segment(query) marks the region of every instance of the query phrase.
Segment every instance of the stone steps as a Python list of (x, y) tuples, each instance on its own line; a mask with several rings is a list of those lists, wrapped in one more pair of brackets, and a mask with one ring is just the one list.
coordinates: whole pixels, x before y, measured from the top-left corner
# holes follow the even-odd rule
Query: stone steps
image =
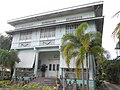
[(41, 84), (42, 85), (52, 86), (56, 86), (56, 78), (50, 78), (42, 77), (38, 77), (36, 78), (31, 82), (36, 82)]

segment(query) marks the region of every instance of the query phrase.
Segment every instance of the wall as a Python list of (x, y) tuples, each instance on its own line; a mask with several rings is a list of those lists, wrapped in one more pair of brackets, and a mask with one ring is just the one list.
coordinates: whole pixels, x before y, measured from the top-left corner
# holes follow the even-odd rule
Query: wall
[[(11, 49), (16, 49), (29, 48), (33, 48), (37, 46), (39, 46), (40, 36), (40, 30), (39, 29), (37, 30), (33, 29), (32, 35), (31, 46), (27, 47), (19, 47), (19, 42), (20, 32), (16, 33), (13, 35), (13, 39)], [(56, 26), (56, 28), (55, 35), (56, 33), (55, 38), (55, 43), (52, 45), (57, 45), (58, 47), (61, 43), (61, 38), (65, 33), (65, 25), (58, 25), (60, 26)], [(87, 30), (87, 32), (94, 31), (96, 31), (95, 22), (93, 21), (89, 21), (89, 26)], [(48, 44), (47, 46), (49, 46)]]

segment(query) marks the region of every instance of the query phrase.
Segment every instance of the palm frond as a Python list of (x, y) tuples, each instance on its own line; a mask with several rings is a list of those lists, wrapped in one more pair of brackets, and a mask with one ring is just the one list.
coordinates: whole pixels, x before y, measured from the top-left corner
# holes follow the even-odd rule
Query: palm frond
[(116, 17), (117, 16), (118, 17), (120, 13), (120, 11), (119, 11), (114, 15), (111, 17)]
[(61, 50), (62, 50), (64, 56), (68, 55), (70, 50), (71, 51), (72, 51), (74, 46), (75, 46), (75, 43), (71, 42), (67, 42), (69, 43), (65, 43), (67, 44), (65, 45), (64, 46)]
[(79, 78), (80, 76), (80, 68), (75, 68), (76, 77)]
[(81, 46), (79, 50), (79, 56), (81, 60), (81, 64), (85, 58), (86, 50), (84, 46)]
[(70, 34), (63, 35), (62, 40), (62, 45), (69, 41), (73, 42), (77, 42), (77, 38), (72, 34), (68, 33)]
[(83, 35), (80, 40), (80, 41), (82, 45), (83, 46), (84, 46), (86, 51), (88, 51), (88, 49), (90, 45), (90, 34), (88, 33), (84, 35)]
[(100, 32), (92, 32), (91, 39), (91, 43), (90, 47), (99, 46), (97, 45), (101, 46), (102, 40), (102, 36)]
[(113, 38), (117, 38), (120, 39), (120, 23), (118, 23), (112, 34)]
[(75, 63), (75, 70), (76, 76), (78, 79), (80, 75), (80, 71), (81, 59), (78, 55)]
[(84, 23), (81, 23), (78, 27), (75, 32), (75, 36), (79, 38), (84, 34), (86, 29), (87, 29), (88, 25), (88, 23), (86, 22), (82, 22)]

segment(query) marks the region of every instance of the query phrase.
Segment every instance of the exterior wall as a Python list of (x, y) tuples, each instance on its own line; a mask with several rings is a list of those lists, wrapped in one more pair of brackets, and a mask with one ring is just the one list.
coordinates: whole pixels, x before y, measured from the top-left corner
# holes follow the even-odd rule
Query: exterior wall
[(39, 46), (39, 41), (40, 35), (40, 31), (33, 31), (32, 34), (31, 47)]
[(11, 49), (14, 49), (18, 47), (20, 34), (19, 31), (17, 34), (16, 32), (13, 36), (12, 40)]
[[(30, 46), (26, 47), (28, 46), (23, 47), (25, 46), (19, 46), (19, 42), (20, 44), (19, 40), (20, 36), (20, 32), (14, 34), (13, 37), (11, 49), (20, 49), (25, 48), (23, 49), (28, 48), (33, 48), (38, 46), (42, 47), (41, 46), (43, 47), (44, 46), (39, 44), (40, 42), (40, 30), (39, 29), (37, 30), (33, 29), (32, 32), (32, 38), (30, 42)], [(66, 28), (65, 30), (65, 25), (59, 25), (61, 26), (56, 26), (55, 35), (55, 42), (51, 45), (55, 45), (60, 46), (61, 42), (61, 37), (65, 34), (66, 30), (65, 32)], [(89, 21), (89, 26), (87, 30), (88, 32), (92, 31), (96, 31), (95, 22), (93, 21)], [(51, 46), (49, 45), (43, 45), (46, 47), (47, 46)]]

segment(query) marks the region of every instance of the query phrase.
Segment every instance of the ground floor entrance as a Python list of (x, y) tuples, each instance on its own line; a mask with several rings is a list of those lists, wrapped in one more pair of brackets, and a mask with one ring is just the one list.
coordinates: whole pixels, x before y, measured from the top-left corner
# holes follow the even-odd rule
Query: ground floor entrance
[[(45, 77), (58, 77), (59, 76), (60, 62), (60, 55), (59, 51), (52, 51), (48, 52), (39, 52), (39, 58), (40, 62), (38, 66), (40, 66), (44, 64), (47, 66), (47, 69), (45, 73)], [(42, 72), (41, 71), (41, 73), (42, 73)]]

